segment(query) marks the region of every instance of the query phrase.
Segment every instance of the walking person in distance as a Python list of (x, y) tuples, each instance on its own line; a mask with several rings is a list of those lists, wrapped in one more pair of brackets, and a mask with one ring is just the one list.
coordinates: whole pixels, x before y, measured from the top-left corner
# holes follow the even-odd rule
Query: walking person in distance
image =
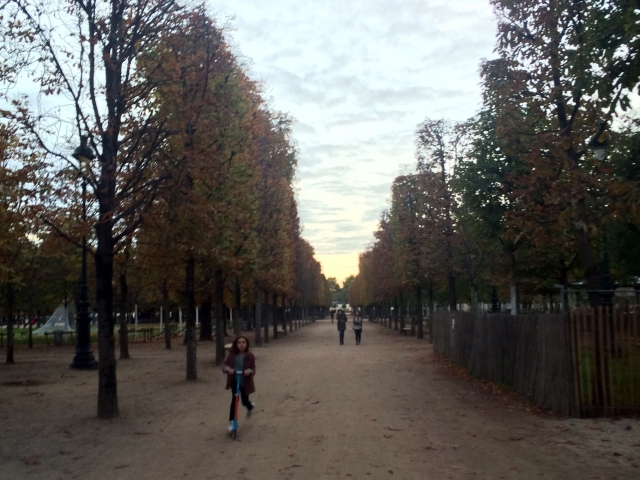
[(346, 328), (347, 318), (346, 314), (341, 310), (343, 309), (339, 309), (337, 313), (337, 327), (339, 332), (340, 340), (340, 345), (344, 345), (344, 335)]
[(236, 371), (242, 371), (243, 375), (240, 378), (240, 395), (242, 403), (247, 409), (247, 418), (251, 417), (255, 405), (249, 401), (249, 395), (255, 392), (255, 386), (253, 378), (256, 370), (255, 357), (253, 353), (249, 351), (250, 347), (249, 341), (245, 336), (240, 336), (234, 340), (229, 353), (222, 365), (222, 372), (227, 374), (226, 389), (230, 389), (232, 394), (229, 418), (230, 421), (229, 430), (233, 430), (233, 423), (235, 411), (235, 393), (237, 389), (237, 380)]
[(355, 315), (353, 321), (353, 329), (355, 333), (356, 345), (359, 345), (361, 341), (362, 328), (363, 322), (360, 310), (358, 310)]

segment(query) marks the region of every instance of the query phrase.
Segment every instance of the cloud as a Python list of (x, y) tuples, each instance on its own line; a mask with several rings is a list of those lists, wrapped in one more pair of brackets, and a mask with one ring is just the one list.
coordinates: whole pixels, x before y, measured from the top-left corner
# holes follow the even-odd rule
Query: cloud
[(306, 135), (317, 135), (317, 130), (313, 126), (297, 121), (293, 121), (292, 129), (294, 133), (294, 137), (301, 134)]
[(316, 252), (324, 254), (339, 254), (362, 251), (374, 241), (373, 233), (366, 233), (366, 234), (343, 236), (334, 236), (329, 239), (323, 241), (322, 239), (316, 240), (314, 239), (313, 245), (316, 251)]
[(353, 170), (353, 167), (349, 165), (345, 165), (343, 166), (339, 166), (325, 167), (320, 169), (314, 168), (310, 168), (306, 166), (299, 169), (299, 176), (305, 180), (319, 179), (323, 179), (346, 175), (350, 174)]
[(383, 121), (394, 121), (402, 120), (407, 115), (406, 111), (395, 110), (397, 111), (379, 111), (359, 113), (348, 113), (343, 115), (339, 118), (326, 124), (328, 128), (366, 123), (373, 123)]
[(299, 150), (296, 191), (305, 236), (322, 255), (339, 254), (353, 257), (373, 240), (372, 233), (389, 198), (391, 182), (401, 171), (414, 169), (415, 162), (414, 133), (417, 125), (427, 117), (463, 120), (474, 114), (480, 105), (478, 66), (481, 58), (493, 58), (496, 28), (490, 0), (402, 0), (369, 0), (365, 2), (346, 2), (342, 0), (280, 0), (265, 7), (262, 0), (207, 0), (210, 7), (224, 15), (235, 14), (233, 37), (235, 48), (251, 66), (252, 76), (263, 83), (273, 108), (291, 113), (296, 120), (291, 128)]
[(363, 214), (361, 218), (361, 222), (370, 222), (374, 221), (377, 222), (381, 219), (382, 212), (388, 208), (385, 204), (384, 206), (379, 206), (366, 210)]

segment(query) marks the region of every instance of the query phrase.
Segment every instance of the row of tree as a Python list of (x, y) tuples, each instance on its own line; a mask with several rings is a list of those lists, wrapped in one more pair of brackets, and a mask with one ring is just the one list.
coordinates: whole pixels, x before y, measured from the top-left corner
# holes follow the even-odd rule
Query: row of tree
[[(114, 327), (119, 309), (121, 357), (127, 358), (127, 321), (133, 300), (162, 305), (169, 346), (169, 309), (180, 304), (186, 320), (187, 380), (197, 379), (195, 326), (196, 304), (202, 307), (201, 339), (212, 339), (211, 312), (215, 312), (216, 360), (223, 361), (226, 308), (253, 309), (257, 345), (261, 345), (262, 306), (266, 303), (274, 309), (328, 307), (331, 293), (310, 244), (300, 237), (300, 224), (293, 187), (297, 159), (288, 116), (269, 110), (257, 83), (252, 81), (204, 6), (194, 7), (176, 0), (140, 1), (67, 0), (55, 3), (42, 0), (6, 1), (0, 19), (2, 38), (0, 77), (3, 85), (1, 164), (2, 197), (0, 254), (2, 267), (0, 274), (10, 339), (15, 310), (50, 310), (61, 289), (55, 284), (73, 284), (78, 272), (78, 251), (70, 248), (86, 236), (93, 259), (95, 299), (98, 321), (99, 377), (98, 418), (111, 418), (118, 415)], [(32, 103), (36, 95), (24, 95), (25, 84), (48, 101)], [(82, 135), (84, 144), (71, 159), (70, 152)], [(6, 362), (14, 362), (10, 343)]]
[(351, 285), (355, 277), (354, 275), (350, 275), (344, 279), (342, 287), (341, 288), (335, 276), (327, 278), (327, 282), (329, 283), (329, 288), (331, 293), (332, 305), (336, 305), (340, 307), (348, 302)]
[(637, 100), (640, 71), (640, 12), (635, 1), (565, 0), (492, 0), (498, 23), (497, 59), (483, 61), (480, 67), (483, 95), (482, 109), (466, 123), (426, 119), (416, 130), (417, 160), (415, 173), (397, 177), (393, 183), (390, 209), (384, 212), (372, 246), (360, 256), (360, 271), (352, 287), (351, 304), (362, 305), (411, 302), (421, 306), (425, 295), (432, 310), (436, 304), (455, 310), (460, 303), (467, 303), (476, 311), (479, 300), (490, 301), (491, 293), (509, 301), (513, 314), (535, 300), (545, 308), (553, 307), (554, 294), (580, 289), (593, 307), (611, 300), (610, 288), (633, 285), (638, 293), (640, 270), (640, 124), (632, 107)]

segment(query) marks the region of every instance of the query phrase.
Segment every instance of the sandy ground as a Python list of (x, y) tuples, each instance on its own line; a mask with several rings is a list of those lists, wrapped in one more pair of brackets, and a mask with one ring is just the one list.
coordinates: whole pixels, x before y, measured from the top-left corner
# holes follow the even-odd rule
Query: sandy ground
[(230, 393), (224, 390), (224, 377), (213, 363), (213, 344), (199, 343), (199, 381), (185, 382), (185, 353), (179, 344), (167, 352), (161, 343), (131, 345), (132, 360), (118, 363), (118, 381), (121, 416), (112, 422), (95, 419), (97, 382), (96, 373), (72, 371), (68, 368), (73, 352), (69, 346), (16, 351), (16, 366), (0, 365), (0, 479), (235, 479), (244, 480), (349, 478), (358, 479), (640, 479), (640, 420), (586, 420), (564, 419), (536, 411), (510, 394), (499, 393), (490, 385), (464, 378), (459, 370), (433, 353), (426, 342), (400, 336), (378, 325), (365, 323), (362, 344), (356, 347), (351, 329), (347, 331), (346, 345), (339, 347), (336, 325), (324, 320), (307, 326), (256, 351), (257, 358), (256, 395), (257, 413), (248, 421), (241, 415), (237, 440), (231, 440), (226, 433)]

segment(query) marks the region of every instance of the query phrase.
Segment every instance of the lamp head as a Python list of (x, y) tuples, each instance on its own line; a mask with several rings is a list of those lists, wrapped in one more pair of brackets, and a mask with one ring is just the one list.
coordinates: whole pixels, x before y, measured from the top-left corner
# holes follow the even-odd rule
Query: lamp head
[(592, 146), (592, 150), (597, 160), (602, 161), (605, 159), (606, 153), (606, 146), (599, 146), (601, 145), (593, 147)]
[(72, 155), (76, 160), (81, 161), (81, 159), (92, 160), (96, 157), (91, 148), (87, 147), (87, 136), (83, 135), (81, 137), (81, 142), (80, 146), (75, 149)]
[(606, 150), (609, 145), (610, 141), (610, 137), (607, 128), (607, 121), (599, 120), (596, 131), (593, 135), (589, 140), (588, 145), (592, 150), (596, 158), (600, 161), (604, 161), (606, 154)]

